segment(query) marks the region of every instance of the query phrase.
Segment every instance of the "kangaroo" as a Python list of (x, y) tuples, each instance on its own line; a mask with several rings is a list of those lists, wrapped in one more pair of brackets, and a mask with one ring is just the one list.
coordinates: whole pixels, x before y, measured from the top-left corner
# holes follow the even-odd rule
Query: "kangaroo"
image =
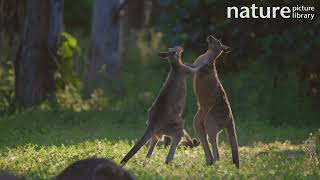
[(117, 165), (113, 162), (107, 159), (99, 158), (90, 158), (81, 160), (75, 162), (69, 166), (59, 174), (56, 178), (56, 180), (104, 180), (111, 179), (128, 180), (132, 180), (134, 179), (132, 175), (124, 170), (123, 168)]
[[(194, 91), (196, 95), (198, 104), (198, 110), (194, 118), (194, 127), (198, 137), (203, 147), (207, 164), (212, 164), (214, 161), (219, 160), (219, 156), (217, 138), (218, 134), (223, 130), (226, 129), (229, 141), (232, 151), (233, 162), (238, 169), (239, 167), (238, 144), (237, 139), (233, 114), (225, 91), (219, 79), (216, 68), (216, 63), (219, 56), (223, 53), (228, 53), (231, 49), (224, 45), (218, 40), (212, 36), (207, 36), (208, 50), (204, 54), (200, 55), (190, 67), (197, 67), (201, 69), (194, 74)], [(207, 134), (211, 143), (214, 157), (214, 160), (208, 143)]]
[(173, 160), (176, 148), (183, 135), (184, 123), (183, 119), (181, 117), (184, 108), (186, 97), (186, 77), (188, 72), (195, 72), (195, 68), (184, 65), (181, 60), (181, 55), (183, 51), (183, 48), (179, 46), (175, 46), (177, 47), (171, 48), (166, 52), (159, 53), (159, 56), (163, 58), (168, 60), (170, 66), (170, 70), (166, 80), (160, 91), (159, 95), (149, 109), (148, 112), (147, 128), (144, 134), (141, 138), (125, 156), (121, 161), (121, 164), (126, 164), (129, 159), (136, 154), (139, 149), (150, 139), (150, 141), (147, 154), (144, 161), (145, 166), (148, 162), (148, 161), (152, 154), (155, 147), (162, 135), (170, 137), (171, 143), (167, 157), (165, 163), (167, 164)]

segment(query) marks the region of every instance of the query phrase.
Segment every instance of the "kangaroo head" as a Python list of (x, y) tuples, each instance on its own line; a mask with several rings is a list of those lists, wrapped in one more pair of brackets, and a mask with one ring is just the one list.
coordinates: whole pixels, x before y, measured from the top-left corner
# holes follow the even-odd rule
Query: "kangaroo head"
[(179, 46), (175, 46), (174, 48), (168, 48), (168, 51), (166, 52), (161, 52), (158, 54), (161, 58), (166, 59), (168, 60), (170, 64), (178, 64), (181, 59), (182, 52), (184, 51), (183, 47)]
[(224, 45), (217, 39), (211, 35), (207, 37), (207, 41), (209, 46), (209, 50), (210, 49), (214, 51), (217, 52), (221, 53), (219, 52), (229, 53), (231, 50), (231, 48), (225, 45)]

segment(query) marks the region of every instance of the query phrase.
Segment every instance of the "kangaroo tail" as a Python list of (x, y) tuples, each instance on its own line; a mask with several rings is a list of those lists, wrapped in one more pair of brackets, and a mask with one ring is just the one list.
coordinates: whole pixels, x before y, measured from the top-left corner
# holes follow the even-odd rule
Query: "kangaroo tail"
[(239, 167), (239, 161), (238, 144), (237, 140), (236, 131), (233, 123), (232, 125), (227, 128), (227, 132), (229, 141), (232, 151), (233, 162), (238, 169)]
[(144, 134), (140, 139), (127, 154), (121, 161), (120, 163), (123, 165), (127, 163), (127, 161), (128, 161), (136, 154), (138, 150), (140, 150), (143, 145), (153, 136), (154, 132), (154, 128), (152, 128), (148, 127)]

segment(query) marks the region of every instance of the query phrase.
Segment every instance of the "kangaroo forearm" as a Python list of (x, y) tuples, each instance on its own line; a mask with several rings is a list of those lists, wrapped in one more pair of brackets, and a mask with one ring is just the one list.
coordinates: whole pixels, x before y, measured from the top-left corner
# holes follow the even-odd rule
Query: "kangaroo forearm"
[(194, 73), (198, 71), (202, 66), (203, 65), (199, 66), (195, 66), (192, 64), (193, 65), (189, 64), (181, 63), (179, 64), (182, 69), (186, 72), (190, 73)]

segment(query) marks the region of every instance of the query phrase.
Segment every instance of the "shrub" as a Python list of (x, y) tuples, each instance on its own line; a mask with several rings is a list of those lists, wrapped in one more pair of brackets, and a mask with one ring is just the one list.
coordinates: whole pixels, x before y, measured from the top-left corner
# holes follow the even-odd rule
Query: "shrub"
[(57, 69), (54, 76), (55, 76), (56, 85), (57, 91), (62, 90), (67, 86), (71, 86), (69, 85), (79, 88), (80, 86), (80, 81), (76, 73), (75, 72), (73, 65), (73, 58), (75, 54), (79, 54), (81, 51), (80, 46), (79, 48), (77, 39), (70, 34), (66, 32), (62, 32), (60, 36), (57, 53), (58, 57), (58, 59), (56, 59)]
[(305, 163), (306, 173), (318, 173), (319, 176), (320, 174), (320, 162), (319, 164), (320, 156), (320, 129), (314, 134), (311, 133), (307, 140), (304, 142), (303, 149), (305, 153)]
[(7, 62), (7, 63), (1, 66), (0, 64), (0, 114), (5, 114), (10, 113), (13, 111), (14, 111), (15, 100), (14, 89), (14, 72), (12, 66), (13, 65), (9, 62)]
[(99, 89), (95, 89), (92, 93), (89, 99), (84, 100), (82, 96), (79, 89), (73, 86), (69, 85), (67, 85), (63, 90), (56, 94), (58, 106), (62, 109), (71, 110), (77, 112), (93, 110), (102, 110), (107, 105), (108, 101), (107, 97), (104, 94), (103, 90)]

